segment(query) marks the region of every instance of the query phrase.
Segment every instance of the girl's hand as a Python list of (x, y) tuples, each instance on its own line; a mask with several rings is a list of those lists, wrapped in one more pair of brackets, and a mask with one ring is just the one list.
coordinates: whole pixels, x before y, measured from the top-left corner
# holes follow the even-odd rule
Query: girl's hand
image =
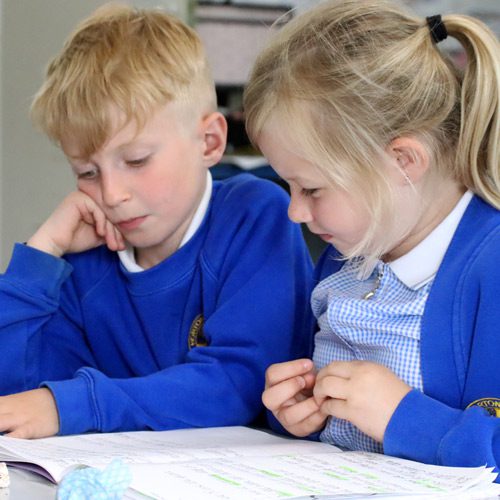
[(49, 389), (45, 388), (41, 388), (6, 396), (0, 397), (0, 432), (4, 432), (7, 436), (26, 439), (48, 437), (57, 434), (59, 430), (59, 420), (58, 413), (55, 401)]
[(347, 420), (369, 436), (379, 442), (383, 442), (384, 433), (391, 417), (399, 403), (412, 388), (408, 385), (387, 368), (379, 364), (362, 361), (337, 361), (329, 364), (318, 373), (314, 390), (314, 398), (324, 414)]
[(265, 390), (262, 396), (263, 403), (274, 415), (287, 431), (299, 437), (303, 437), (319, 430), (324, 426), (326, 416), (322, 414), (312, 395), (312, 391), (316, 378), (312, 361), (308, 359), (300, 359), (292, 361), (271, 365), (266, 372), (266, 381)]
[(26, 244), (60, 258), (65, 253), (78, 253), (98, 246), (104, 243), (113, 251), (125, 249), (125, 243), (122, 235), (108, 219), (96, 203), (87, 195), (79, 191), (75, 191), (68, 195)]

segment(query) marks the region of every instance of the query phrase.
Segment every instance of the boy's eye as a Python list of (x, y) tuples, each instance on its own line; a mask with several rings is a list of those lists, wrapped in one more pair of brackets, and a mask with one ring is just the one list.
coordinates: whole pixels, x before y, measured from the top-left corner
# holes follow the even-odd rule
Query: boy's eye
[(95, 178), (96, 176), (97, 178), (98, 173), (96, 169), (92, 169), (92, 170), (85, 171), (83, 172), (77, 173), (77, 178), (83, 180), (90, 180)]
[(134, 159), (126, 160), (126, 164), (129, 166), (134, 167), (139, 167), (145, 165), (149, 159), (149, 155), (145, 157)]
[(318, 190), (319, 189), (315, 188), (310, 189), (302, 188), (301, 192), (303, 196), (309, 197), (310, 196), (314, 195)]

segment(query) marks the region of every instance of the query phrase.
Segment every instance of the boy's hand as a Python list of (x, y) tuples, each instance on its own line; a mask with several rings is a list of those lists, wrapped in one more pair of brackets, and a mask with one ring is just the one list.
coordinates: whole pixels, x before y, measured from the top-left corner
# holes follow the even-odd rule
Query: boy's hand
[(347, 420), (369, 436), (379, 442), (383, 442), (385, 430), (392, 415), (402, 399), (412, 389), (408, 385), (387, 368), (376, 363), (361, 361), (337, 361), (329, 364), (318, 373), (314, 390), (314, 398), (324, 414)]
[(78, 253), (96, 247), (104, 242), (111, 251), (121, 250), (125, 248), (123, 236), (107, 218), (98, 205), (87, 195), (80, 191), (76, 191), (69, 194), (26, 244), (30, 246), (58, 257), (68, 253)]
[(48, 437), (57, 434), (59, 430), (59, 422), (58, 413), (55, 401), (49, 389), (45, 388), (42, 388), (0, 397), (0, 431), (11, 437), (22, 438), (26, 439)]
[(263, 403), (274, 415), (287, 431), (299, 437), (303, 437), (319, 430), (324, 426), (326, 416), (322, 414), (312, 395), (312, 391), (316, 377), (312, 361), (308, 359), (299, 359), (293, 361), (271, 365), (266, 372), (266, 381), (265, 390), (262, 396)]

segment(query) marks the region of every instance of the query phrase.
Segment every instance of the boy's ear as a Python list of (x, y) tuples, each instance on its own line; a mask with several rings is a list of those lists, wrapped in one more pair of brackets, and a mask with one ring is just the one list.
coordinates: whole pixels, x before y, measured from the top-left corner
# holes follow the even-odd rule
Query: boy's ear
[(401, 136), (391, 141), (391, 142), (385, 150), (394, 161), (397, 167), (401, 172), (401, 178), (403, 183), (417, 184), (424, 176), (430, 166), (430, 159), (428, 150), (422, 142), (416, 138), (411, 136)]
[(210, 167), (219, 162), (226, 148), (227, 132), (227, 123), (225, 117), (219, 112), (213, 112), (203, 118), (202, 124), (203, 144), (203, 162), (206, 167)]

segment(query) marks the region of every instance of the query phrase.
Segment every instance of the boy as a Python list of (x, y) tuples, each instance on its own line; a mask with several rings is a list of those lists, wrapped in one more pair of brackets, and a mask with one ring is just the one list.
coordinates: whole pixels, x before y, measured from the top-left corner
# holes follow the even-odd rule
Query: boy
[(290, 359), (303, 349), (303, 329), (309, 327), (307, 295), (309, 291), (311, 264), (298, 227), (286, 221), (287, 196), (278, 186), (246, 175), (213, 184), (207, 168), (218, 162), (225, 148), (226, 122), (216, 108), (214, 87), (199, 39), (191, 29), (161, 11), (139, 11), (123, 6), (106, 6), (82, 23), (48, 68), (46, 80), (33, 102), (33, 120), (63, 149), (76, 176), (78, 189), (69, 195), (25, 245), (16, 245), (7, 273), (0, 277), (0, 332), (3, 354), (0, 367), (0, 431), (16, 437), (31, 438), (62, 434), (249, 424), (260, 412), (265, 369), (269, 364)]

